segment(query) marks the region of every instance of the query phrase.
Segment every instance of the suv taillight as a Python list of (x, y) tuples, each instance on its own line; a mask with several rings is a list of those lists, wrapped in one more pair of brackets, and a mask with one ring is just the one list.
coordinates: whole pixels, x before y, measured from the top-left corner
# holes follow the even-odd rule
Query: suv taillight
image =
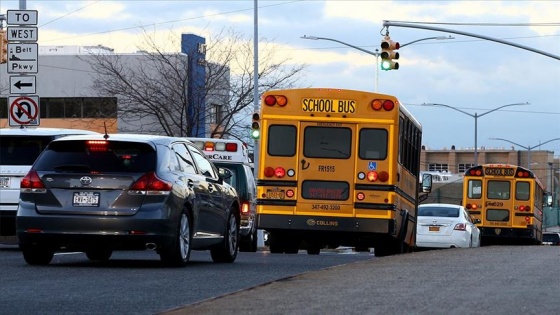
[(241, 214), (248, 214), (249, 212), (249, 203), (247, 202), (243, 202), (241, 208)]
[(31, 193), (45, 193), (46, 191), (45, 187), (35, 170), (31, 170), (21, 181), (20, 186), (20, 192)]
[(145, 174), (138, 179), (129, 189), (129, 194), (152, 195), (159, 195), (168, 194), (172, 189), (172, 184), (157, 177), (154, 172), (150, 172)]

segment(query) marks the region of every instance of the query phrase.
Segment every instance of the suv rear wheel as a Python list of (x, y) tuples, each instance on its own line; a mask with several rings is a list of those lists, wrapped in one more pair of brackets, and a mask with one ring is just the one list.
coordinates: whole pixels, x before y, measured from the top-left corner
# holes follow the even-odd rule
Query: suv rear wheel
[(52, 260), (54, 255), (54, 251), (46, 247), (38, 245), (22, 245), (21, 248), (25, 261), (30, 265), (48, 265)]

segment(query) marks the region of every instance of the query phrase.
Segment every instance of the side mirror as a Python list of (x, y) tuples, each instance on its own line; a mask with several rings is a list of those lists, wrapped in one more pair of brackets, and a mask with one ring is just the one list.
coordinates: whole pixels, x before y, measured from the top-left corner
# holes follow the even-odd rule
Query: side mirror
[(481, 222), (481, 220), (477, 218), (473, 220), (473, 223), (476, 224), (480, 224)]
[(422, 183), (421, 192), (426, 193), (430, 193), (432, 188), (432, 180), (433, 182), (432, 175), (430, 174), (423, 174), (422, 177)]
[(232, 171), (227, 168), (225, 168), (219, 167), (218, 170), (220, 179), (226, 181), (232, 177), (233, 175)]

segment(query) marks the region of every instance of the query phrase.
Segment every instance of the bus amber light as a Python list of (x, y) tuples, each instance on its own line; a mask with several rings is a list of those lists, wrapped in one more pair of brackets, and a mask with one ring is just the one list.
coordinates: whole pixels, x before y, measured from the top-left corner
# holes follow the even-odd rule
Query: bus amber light
[(282, 95), (276, 97), (276, 101), (277, 105), (282, 106), (280, 107), (284, 107), (287, 103), (287, 101), (288, 101), (286, 97)]
[(379, 100), (373, 100), (371, 104), (372, 109), (376, 110), (376, 111), (381, 109), (383, 105), (381, 101)]
[(377, 181), (378, 177), (378, 173), (375, 171), (369, 171), (367, 174), (367, 179), (371, 182), (373, 182)]
[(363, 192), (359, 192), (356, 196), (356, 198), (360, 201), (364, 200), (365, 198), (365, 194)]

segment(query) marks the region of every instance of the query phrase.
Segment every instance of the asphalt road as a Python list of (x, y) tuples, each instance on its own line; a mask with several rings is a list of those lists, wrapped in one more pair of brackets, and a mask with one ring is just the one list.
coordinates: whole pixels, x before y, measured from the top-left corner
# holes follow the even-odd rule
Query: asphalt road
[(370, 259), (303, 274), (178, 308), (164, 313), (166, 315), (191, 314), (407, 314), (521, 314), (550, 315), (560, 314), (560, 247), (544, 246), (491, 246), (473, 249), (452, 249), (418, 252), (410, 254)]

